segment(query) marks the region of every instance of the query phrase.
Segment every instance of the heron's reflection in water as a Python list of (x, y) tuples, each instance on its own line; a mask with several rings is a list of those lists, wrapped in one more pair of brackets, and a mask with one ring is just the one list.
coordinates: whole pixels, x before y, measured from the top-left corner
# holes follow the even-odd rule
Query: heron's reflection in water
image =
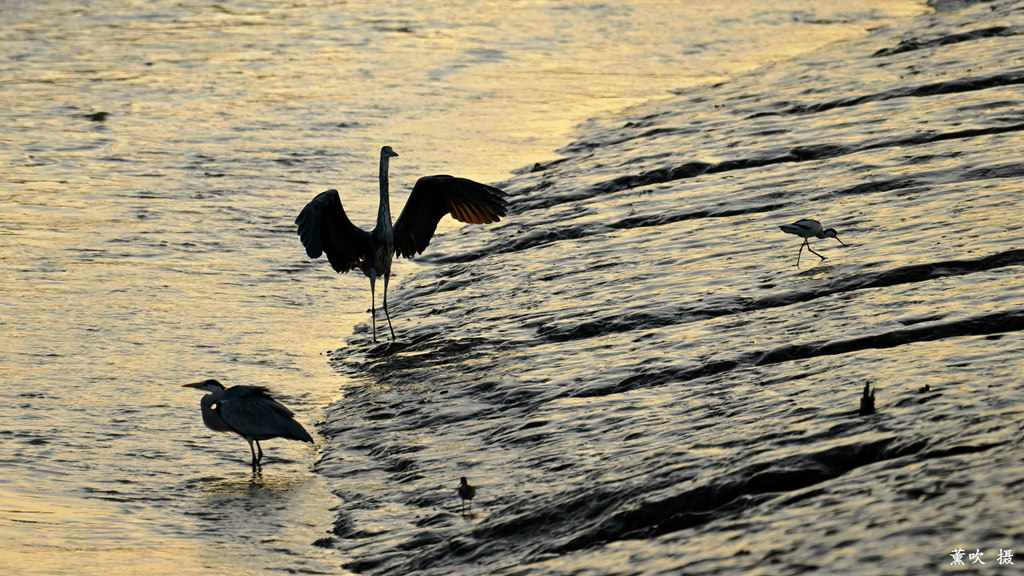
[(201, 488), (204, 498), (208, 503), (237, 501), (239, 503), (256, 500), (268, 501), (293, 498), (296, 493), (301, 491), (311, 480), (310, 476), (298, 474), (290, 475), (268, 474), (264, 476), (262, 468), (257, 466), (247, 477), (240, 474), (237, 478), (209, 478), (201, 479), (197, 484)]
[[(287, 548), (310, 543), (322, 537), (331, 525), (332, 517), (329, 510), (317, 505), (330, 497), (330, 492), (320, 478), (310, 473), (263, 473), (258, 467), (249, 474), (230, 478), (212, 477), (199, 478), (188, 483), (197, 496), (194, 501), (194, 508), (189, 514), (199, 519), (196, 528), (201, 532), (215, 534), (218, 541), (231, 541), (239, 543), (264, 544), (274, 542)], [(309, 553), (303, 545), (289, 551), (298, 554)]]

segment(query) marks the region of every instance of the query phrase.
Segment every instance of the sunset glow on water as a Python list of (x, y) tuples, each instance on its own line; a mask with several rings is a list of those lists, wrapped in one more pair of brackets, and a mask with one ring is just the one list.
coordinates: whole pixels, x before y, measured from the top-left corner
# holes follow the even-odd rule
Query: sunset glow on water
[[(427, 574), (644, 574), (937, 573), (949, 566), (954, 549), (985, 550), (987, 560), (1024, 542), (1013, 503), (1024, 472), (1019, 451), (1024, 300), (1021, 207), (1020, 5), (1011, 1), (929, 7), (917, 2), (750, 2), (719, 8), (651, 0), (612, 5), (581, 2), (276, 4), (15, 2), (0, 9), (0, 118), (0, 319), (0, 574), (306, 573)], [(387, 143), (401, 155), (390, 164), (394, 213), (420, 175), (450, 173), (505, 188), (513, 208), (499, 224), (463, 227), (445, 220), (422, 258), (396, 261), (388, 298), (397, 342), (371, 343), (367, 278), (306, 258), (292, 222), (304, 204), (326, 188), (338, 188), (352, 222), (370, 230), (377, 210), (377, 153)], [(253, 474), (245, 440), (203, 427), (197, 393), (180, 385), (204, 379), (269, 387), (314, 437), (315, 445), (269, 439), (263, 468)], [(816, 217), (844, 240), (811, 239), (818, 259), (778, 225)], [(472, 514), (461, 515), (455, 490), (462, 475), (479, 488)], [(878, 413), (855, 414), (865, 382), (878, 390)]]

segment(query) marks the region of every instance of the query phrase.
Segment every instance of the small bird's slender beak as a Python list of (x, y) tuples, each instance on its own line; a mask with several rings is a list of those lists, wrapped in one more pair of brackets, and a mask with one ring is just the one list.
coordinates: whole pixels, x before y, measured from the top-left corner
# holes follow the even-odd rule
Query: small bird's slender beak
[(835, 239), (840, 242), (841, 245), (846, 246), (848, 246), (837, 237), (839, 236), (836, 236)]

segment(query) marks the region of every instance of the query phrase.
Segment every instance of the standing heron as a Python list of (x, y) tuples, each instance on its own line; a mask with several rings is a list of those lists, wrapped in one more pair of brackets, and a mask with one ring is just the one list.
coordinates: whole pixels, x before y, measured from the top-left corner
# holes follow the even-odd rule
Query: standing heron
[(298, 422), (294, 420), (292, 412), (273, 398), (265, 387), (257, 386), (235, 386), (227, 389), (217, 380), (209, 379), (204, 381), (182, 385), (210, 392), (201, 398), (201, 407), (203, 422), (209, 428), (216, 431), (237, 433), (248, 441), (252, 455), (252, 467), (257, 468), (264, 454), (258, 441), (277, 437), (313, 443), (312, 438)]
[(801, 245), (798, 255), (797, 265), (799, 266), (800, 257), (805, 246), (812, 253), (818, 256), (822, 261), (826, 257), (812, 250), (808, 242), (810, 237), (815, 237), (821, 239), (829, 237), (834, 238), (842, 245), (847, 246), (838, 238), (836, 230), (832, 228), (824, 229), (819, 221), (811, 219), (802, 219), (790, 224), (779, 226), (782, 231), (802, 237), (804, 241)]
[(465, 513), (466, 501), (469, 500), (469, 509), (471, 512), (472, 501), (476, 494), (476, 488), (467, 482), (467, 478), (463, 476), (460, 479), (460, 484), (456, 491), (462, 500), (462, 512)]
[(440, 220), (448, 213), (461, 222), (480, 224), (496, 222), (505, 215), (508, 204), (503, 191), (468, 179), (442, 175), (422, 177), (416, 182), (397, 221), (392, 225), (389, 197), (388, 171), (390, 158), (398, 156), (389, 145), (381, 148), (379, 170), (380, 197), (376, 227), (369, 233), (353, 225), (345, 213), (337, 190), (330, 189), (317, 195), (302, 210), (296, 219), (297, 231), (309, 257), (315, 259), (325, 252), (335, 272), (343, 273), (358, 267), (370, 280), (373, 339), (376, 343), (375, 312), (375, 280), (383, 275), (384, 287), (383, 306), (393, 341), (395, 337), (387, 306), (387, 291), (394, 255), (410, 258), (422, 252), (428, 245)]

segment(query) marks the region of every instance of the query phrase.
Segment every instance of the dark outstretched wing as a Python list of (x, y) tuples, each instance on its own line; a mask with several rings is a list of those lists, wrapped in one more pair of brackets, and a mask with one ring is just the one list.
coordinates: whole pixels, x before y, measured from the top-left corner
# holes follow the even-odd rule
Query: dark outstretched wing
[(315, 259), (325, 252), (335, 272), (346, 272), (356, 267), (360, 261), (366, 257), (372, 249), (371, 235), (353, 225), (345, 213), (337, 190), (331, 189), (318, 195), (303, 208), (295, 221), (298, 227), (297, 231), (309, 257)]
[(224, 421), (237, 433), (259, 440), (277, 437), (283, 437), (312, 443), (312, 439), (300, 424), (293, 419), (293, 413), (286, 407), (274, 400), (267, 389), (259, 386), (236, 386), (226, 390), (219, 400), (217, 410)]
[(496, 222), (506, 214), (508, 203), (502, 190), (467, 179), (443, 175), (421, 177), (415, 185), (394, 227), (394, 248), (397, 255), (404, 257), (411, 257), (422, 252), (427, 247), (439, 221), (448, 213), (461, 222), (480, 224)]

